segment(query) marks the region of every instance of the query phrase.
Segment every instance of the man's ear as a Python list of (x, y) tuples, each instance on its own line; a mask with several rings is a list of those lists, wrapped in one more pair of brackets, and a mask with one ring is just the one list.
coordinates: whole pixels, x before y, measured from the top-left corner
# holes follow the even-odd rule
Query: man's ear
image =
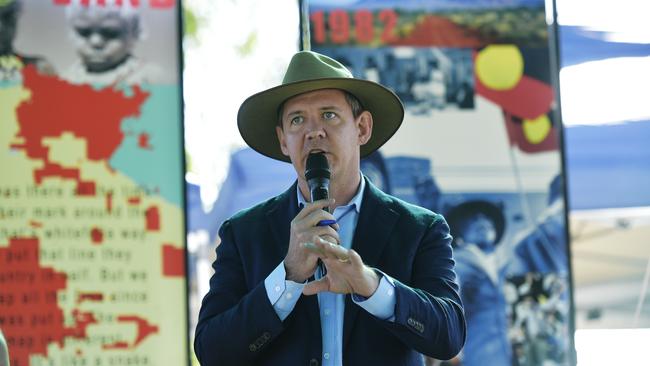
[(282, 152), (285, 156), (289, 156), (288, 149), (286, 145), (286, 142), (282, 128), (278, 126), (276, 126), (276, 133), (280, 146)]
[(359, 134), (358, 136), (360, 145), (365, 145), (369, 140), (372, 134), (373, 122), (372, 114), (368, 111), (363, 111), (357, 118), (357, 125)]

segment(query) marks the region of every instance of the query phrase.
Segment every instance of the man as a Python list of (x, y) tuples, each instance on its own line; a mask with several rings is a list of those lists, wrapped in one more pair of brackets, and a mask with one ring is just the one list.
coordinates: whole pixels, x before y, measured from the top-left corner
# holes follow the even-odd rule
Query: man
[(34, 65), (40, 73), (48, 75), (55, 75), (54, 67), (42, 57), (32, 56), (26, 56), (15, 51), (14, 46), (18, 21), (23, 5), (20, 0), (0, 0), (0, 86), (11, 86), (22, 82), (22, 70), (25, 66)]
[(485, 365), (487, 360), (489, 365), (511, 365), (511, 346), (508, 337), (508, 322), (506, 310), (507, 303), (503, 289), (505, 278), (505, 258), (497, 249), (505, 231), (506, 223), (502, 208), (490, 202), (482, 200), (471, 200), (454, 207), (445, 215), (452, 229), (455, 248), (456, 268), (461, 286), (461, 293), (467, 319), (467, 342), (463, 351), (462, 364), (468, 366)]
[(74, 63), (66, 73), (66, 78), (73, 83), (86, 83), (103, 86), (121, 84), (129, 85), (155, 82), (160, 79), (161, 73), (158, 67), (143, 62), (133, 55), (133, 50), (142, 33), (140, 15), (137, 9), (128, 3), (115, 0), (109, 1), (105, 4), (99, 0), (90, 4), (74, 3), (67, 8), (67, 15), (76, 49), (80, 59)]
[[(251, 96), (239, 108), (238, 125), (243, 138), (252, 148), (274, 159), (291, 162), (297, 174), (297, 182), (284, 193), (234, 216), (223, 224), (209, 292), (203, 300), (195, 336), (195, 351), (202, 365), (422, 365), (424, 354), (441, 359), (449, 359), (459, 352), (465, 340), (464, 316), (455, 278), (448, 225), (441, 216), (384, 194), (360, 174), (360, 158), (374, 152), (395, 133), (403, 118), (403, 106), (394, 93), (374, 82), (352, 78), (352, 74), (336, 60), (310, 51), (302, 51), (293, 56), (282, 85)], [(330, 199), (310, 202), (309, 188), (304, 175), (307, 156), (316, 152), (325, 152), (331, 171)], [(320, 226), (322, 220), (336, 220), (336, 224)], [(325, 270), (319, 269), (318, 260), (322, 261)], [(334, 214), (324, 211), (328, 206)]]

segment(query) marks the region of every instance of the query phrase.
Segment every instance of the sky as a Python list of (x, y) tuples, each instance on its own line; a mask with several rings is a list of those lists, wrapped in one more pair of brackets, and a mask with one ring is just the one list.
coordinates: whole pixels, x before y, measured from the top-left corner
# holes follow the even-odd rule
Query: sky
[[(650, 104), (646, 101), (650, 90), (650, 56), (645, 57), (621, 57), (583, 63), (563, 68), (560, 73), (560, 81), (563, 121), (565, 125), (591, 125), (650, 120)], [(556, 0), (558, 9), (558, 24), (563, 25), (581, 26), (589, 29), (608, 32), (606, 39), (612, 42), (641, 43), (650, 45), (650, 28), (648, 24), (647, 17), (650, 12), (650, 3), (646, 0)]]

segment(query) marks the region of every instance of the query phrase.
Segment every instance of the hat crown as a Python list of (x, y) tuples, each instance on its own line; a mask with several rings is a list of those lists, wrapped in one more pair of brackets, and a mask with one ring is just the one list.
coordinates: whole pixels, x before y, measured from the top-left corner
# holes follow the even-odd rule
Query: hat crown
[(252, 95), (245, 100), (240, 107), (237, 119), (238, 127), (242, 137), (251, 148), (273, 159), (290, 162), (289, 157), (283, 154), (276, 132), (279, 107), (289, 99), (298, 95), (324, 89), (338, 89), (354, 95), (365, 109), (373, 115), (373, 129), (371, 138), (364, 144), (360, 146), (361, 157), (365, 157), (383, 145), (397, 130), (403, 121), (404, 109), (400, 100), (392, 91), (375, 82), (354, 78), (349, 69), (339, 62), (327, 56), (310, 51), (301, 51), (293, 56), (285, 74), (282, 84)]
[(302, 51), (295, 54), (291, 60), (284, 77), (283, 84), (287, 84), (301, 81), (328, 78), (353, 78), (353, 76), (347, 68), (337, 61), (327, 56), (310, 51)]

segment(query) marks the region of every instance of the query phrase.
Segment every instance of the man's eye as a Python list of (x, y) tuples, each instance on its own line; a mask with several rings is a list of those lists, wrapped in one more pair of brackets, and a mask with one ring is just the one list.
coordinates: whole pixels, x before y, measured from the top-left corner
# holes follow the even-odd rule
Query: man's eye
[(326, 119), (332, 119), (336, 117), (336, 113), (332, 112), (324, 112), (323, 114), (323, 118)]
[(290, 121), (292, 125), (297, 125), (301, 124), (304, 120), (305, 119), (301, 116), (297, 116), (293, 118), (292, 117), (291, 121)]

